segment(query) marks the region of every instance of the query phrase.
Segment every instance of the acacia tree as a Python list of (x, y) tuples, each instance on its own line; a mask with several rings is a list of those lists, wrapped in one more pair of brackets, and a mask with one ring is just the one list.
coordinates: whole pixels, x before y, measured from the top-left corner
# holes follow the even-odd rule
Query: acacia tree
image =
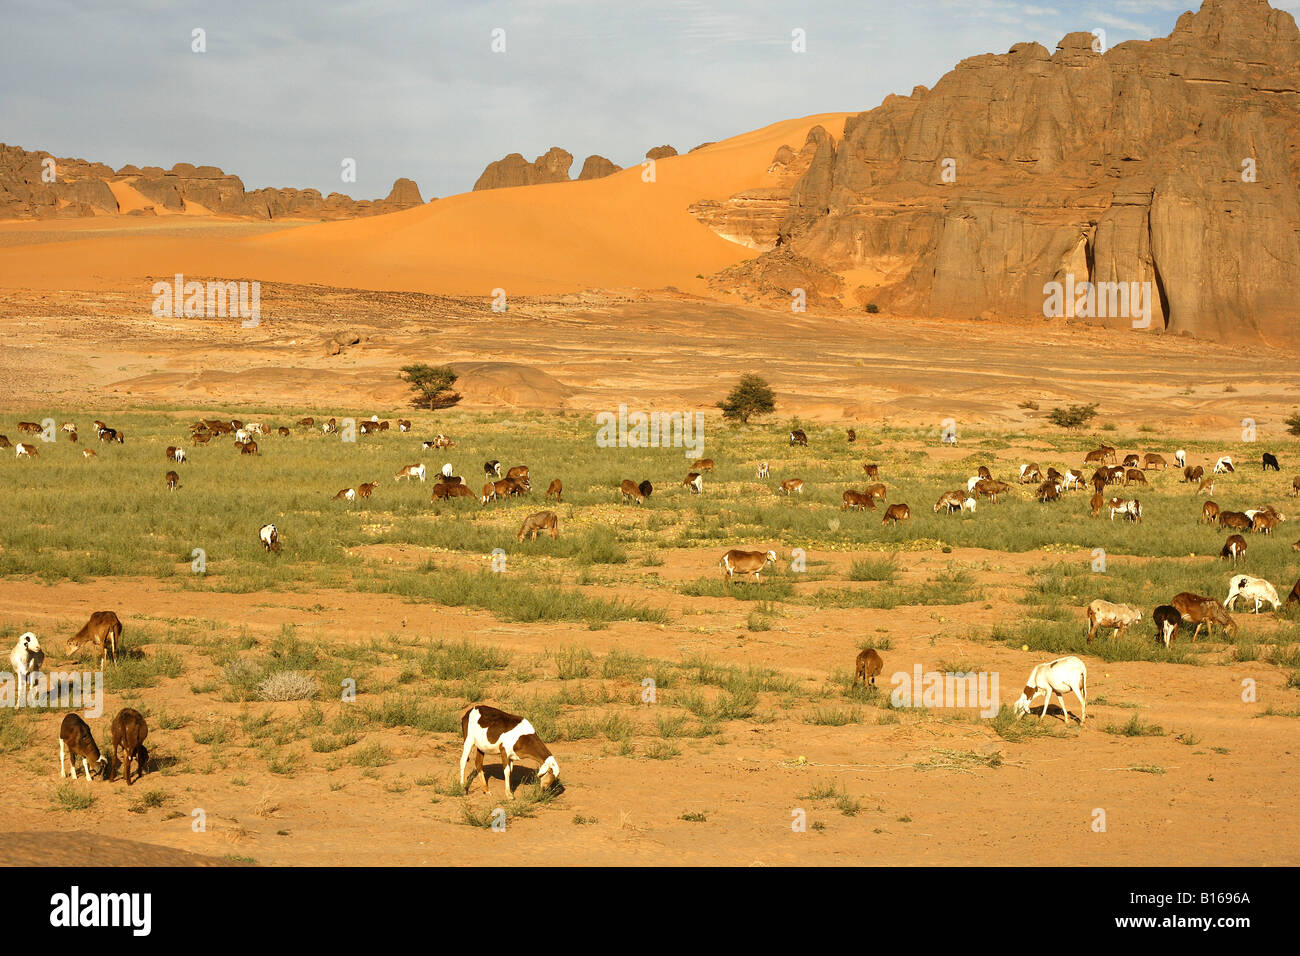
[(770, 413), (775, 409), (774, 393), (766, 381), (756, 374), (745, 374), (724, 401), (717, 402), (717, 406), (722, 410), (724, 419), (736, 421), (746, 425), (752, 416)]
[(434, 366), (422, 363), (402, 367), (401, 376), (419, 397), (421, 402), (427, 402), (430, 410), (454, 404), (461, 397), (452, 389), (459, 376), (448, 366)]
[(1289, 417), (1285, 419), (1285, 423), (1288, 427), (1288, 431), (1291, 435), (1300, 436), (1300, 412), (1296, 412)]
[(1063, 428), (1072, 429), (1083, 427), (1097, 415), (1097, 403), (1070, 405), (1066, 408), (1054, 408), (1047, 416), (1051, 423)]

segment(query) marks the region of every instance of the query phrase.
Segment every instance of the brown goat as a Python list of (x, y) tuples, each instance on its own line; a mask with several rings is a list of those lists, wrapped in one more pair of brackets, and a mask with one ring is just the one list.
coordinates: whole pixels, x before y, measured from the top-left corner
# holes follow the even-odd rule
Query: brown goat
[(1196, 466), (1186, 466), (1184, 469), (1184, 483), (1199, 482), (1204, 476), (1204, 470), (1203, 466), (1198, 465)]
[(360, 484), (357, 488), (358, 496), (362, 498), (370, 498), (375, 490), (379, 487), (378, 482), (369, 482)]
[(642, 503), (643, 497), (637, 483), (629, 479), (623, 479), (620, 486), (621, 501), (633, 500), (638, 504)]
[(868, 478), (874, 478), (878, 477), (879, 471), (879, 464), (863, 464), (863, 468)]
[(527, 534), (534, 541), (539, 532), (549, 530), (553, 539), (558, 539), (558, 532), (557, 517), (553, 511), (542, 511), (528, 516), (524, 521), (516, 539), (521, 543)]
[(858, 679), (862, 680), (864, 688), (869, 684), (875, 685), (877, 676), (883, 671), (883, 660), (876, 650), (869, 648), (863, 650), (857, 655), (853, 685), (856, 686)]
[(887, 524), (892, 521), (897, 524), (907, 521), (910, 517), (910, 510), (907, 504), (894, 504), (887, 507), (882, 521), (882, 525)]
[(850, 489), (843, 493), (843, 498), (842, 511), (847, 510), (858, 509), (875, 510), (875, 504), (873, 496)]
[(987, 497), (991, 499), (993, 503), (997, 503), (998, 496), (1009, 491), (1010, 487), (1007, 483), (989, 479), (982, 479), (975, 484), (974, 489), (977, 494), (983, 497)]
[(1125, 474), (1125, 484), (1139, 484), (1144, 485), (1148, 484), (1143, 471), (1136, 468), (1129, 468)]
[(690, 467), (691, 471), (704, 472), (712, 472), (715, 468), (714, 460), (710, 458), (702, 458), (694, 461)]
[(90, 728), (80, 716), (75, 713), (67, 713), (60, 726), (60, 763), (61, 777), (66, 777), (67, 769), (64, 761), (70, 756), (73, 779), (76, 779), (76, 758), (82, 758), (84, 775), (88, 781), (91, 777), (90, 761), (94, 761), (97, 771), (103, 772), (108, 759), (102, 756)]
[(112, 611), (95, 611), (90, 617), (88, 621), (68, 642), (67, 650), (70, 655), (75, 655), (85, 646), (96, 648), (100, 669), (103, 668), (111, 651), (112, 658), (116, 664), (123, 627), (117, 614)]
[(175, 490), (179, 483), (179, 474), (175, 471), (168, 471), (165, 476), (165, 483), (168, 490)]
[(1105, 504), (1105, 498), (1099, 491), (1090, 498), (1090, 517), (1099, 517), (1101, 511)]
[(260, 455), (256, 441), (251, 440), (240, 446), (241, 450), (241, 455)]
[(125, 771), (128, 786), (132, 784), (131, 763), (134, 758), (136, 765), (136, 780), (141, 776), (148, 761), (148, 753), (143, 744), (148, 735), (148, 728), (145, 719), (136, 709), (124, 708), (112, 719), (110, 730), (113, 747), (113, 758), (109, 766), (109, 781), (115, 779), (119, 753), (124, 751), (125, 757), (122, 765)]
[(562, 501), (563, 486), (560, 478), (556, 478), (551, 481), (545, 494), (545, 499), (550, 499), (553, 497), (556, 502)]
[(1252, 523), (1249, 517), (1244, 512), (1228, 511), (1220, 511), (1218, 518), (1218, 525), (1221, 530), (1248, 531), (1251, 527)]
[(1190, 592), (1180, 592), (1169, 603), (1179, 611), (1186, 620), (1197, 624), (1191, 639), (1195, 640), (1202, 626), (1207, 627), (1207, 636), (1212, 635), (1212, 626), (1217, 623), (1230, 634), (1236, 635), (1237, 625), (1220, 602), (1213, 598), (1200, 596)]
[(1221, 559), (1231, 559), (1234, 566), (1247, 549), (1247, 543), (1244, 537), (1238, 534), (1234, 534), (1228, 538), (1220, 554)]
[(803, 479), (794, 478), (782, 480), (780, 484), (780, 489), (788, 496), (792, 493), (802, 493), (804, 485)]
[(1203, 504), (1201, 520), (1209, 524), (1217, 524), (1219, 519), (1220, 512), (1220, 508), (1218, 504), (1211, 499)]

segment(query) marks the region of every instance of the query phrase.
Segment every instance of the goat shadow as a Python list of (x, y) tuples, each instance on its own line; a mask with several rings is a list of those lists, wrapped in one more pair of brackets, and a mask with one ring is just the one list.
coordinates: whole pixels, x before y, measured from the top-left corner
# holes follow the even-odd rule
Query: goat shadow
[[(515, 791), (523, 784), (530, 784), (538, 782), (538, 772), (534, 769), (517, 765), (512, 768), (510, 790)], [(482, 773), (484, 780), (495, 779), (504, 781), (504, 767), (500, 764), (485, 764)], [(549, 795), (558, 796), (562, 795), (565, 791), (564, 785), (557, 779), (545, 793)], [(471, 763), (465, 786), (467, 794), (475, 782), (475, 774)]]
[[(1065, 716), (1065, 712), (1057, 702), (1048, 705), (1046, 716), (1041, 718), (1045, 723), (1048, 718)], [(1039, 719), (1044, 712), (1041, 703), (1031, 707), (1029, 713), (1024, 719)], [(1079, 715), (1077, 709), (1071, 709), (1065, 721), (1066, 725), (1079, 725)], [(1076, 698), (1073, 702), (1077, 708), (1078, 702)]]

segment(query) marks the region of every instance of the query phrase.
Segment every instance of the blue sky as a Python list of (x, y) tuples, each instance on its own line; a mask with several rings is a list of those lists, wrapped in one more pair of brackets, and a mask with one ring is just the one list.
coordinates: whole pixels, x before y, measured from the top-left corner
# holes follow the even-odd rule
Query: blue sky
[[(888, 95), (932, 84), (960, 59), (1034, 39), (1051, 49), (1066, 32), (1105, 29), (1108, 45), (1167, 34), (1188, 4), (1174, 0), (1033, 0), (828, 0), (824, 2), (644, 0), (640, 2), (375, 0), (335, 3), (282, 3), (242, 0), (206, 3), (153, 0), (4, 0), (0, 33), (0, 142), (118, 165), (213, 164), (240, 175), (248, 188), (271, 185), (339, 190), (363, 199), (383, 196), (398, 175), (416, 179), (425, 198), (468, 190), (486, 163), (516, 150), (531, 159), (556, 144), (575, 154), (573, 175), (590, 152), (627, 166), (663, 142), (685, 149), (787, 118), (819, 112), (869, 109)], [(348, 157), (357, 160), (357, 183), (342, 183), (339, 164)], [(193, 29), (206, 30), (207, 53), (190, 52)], [(791, 30), (806, 30), (807, 53), (791, 51)], [(495, 28), (505, 29), (505, 53), (489, 49)], [(1300, 0), (1275, 1), (1275, 7), (1300, 8)]]

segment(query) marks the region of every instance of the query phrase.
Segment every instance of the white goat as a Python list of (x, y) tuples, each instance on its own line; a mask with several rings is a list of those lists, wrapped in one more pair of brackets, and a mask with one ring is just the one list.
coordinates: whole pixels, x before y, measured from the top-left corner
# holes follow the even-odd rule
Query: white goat
[(1087, 639), (1091, 645), (1096, 631), (1101, 628), (1114, 628), (1116, 639), (1123, 637), (1129, 626), (1141, 620), (1142, 616), (1141, 610), (1133, 606), (1109, 602), (1097, 598), (1087, 606), (1086, 613), (1088, 626)]
[(1223, 456), (1218, 459), (1213, 469), (1213, 473), (1218, 474), (1235, 472), (1235, 468), (1231, 457), (1227, 456)]
[(1086, 714), (1087, 673), (1085, 664), (1078, 658), (1070, 656), (1035, 666), (1030, 673), (1021, 696), (1013, 706), (1013, 710), (1019, 717), (1029, 714), (1031, 703), (1038, 693), (1046, 693), (1046, 699), (1039, 719), (1044, 718), (1054, 693), (1060, 697), (1063, 714), (1068, 724), (1069, 715), (1064, 696), (1065, 692), (1073, 692), (1079, 700), (1081, 707), (1079, 722), (1083, 724)]
[(25, 688), (29, 682), (35, 682), (40, 671), (45, 657), (36, 635), (32, 632), (26, 632), (20, 636), (10, 656), (10, 660), (20, 688)]
[(1180, 449), (1175, 452), (1174, 457), (1178, 467), (1182, 468), (1186, 467), (1186, 453), (1184, 449)]
[(1235, 610), (1235, 600), (1241, 596), (1254, 603), (1253, 613), (1258, 613), (1263, 603), (1270, 603), (1275, 611), (1280, 607), (1280, 601), (1273, 586), (1266, 580), (1245, 575), (1238, 575), (1230, 578), (1230, 591), (1223, 604), (1226, 609)]

